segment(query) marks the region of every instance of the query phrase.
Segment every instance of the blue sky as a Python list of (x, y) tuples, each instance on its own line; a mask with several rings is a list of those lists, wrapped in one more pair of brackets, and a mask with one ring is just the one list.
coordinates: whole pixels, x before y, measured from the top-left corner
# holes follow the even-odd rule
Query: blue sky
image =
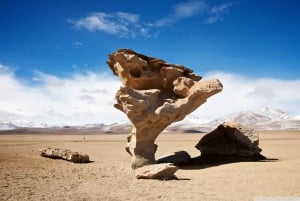
[[(122, 0), (116, 1), (66, 1), (51, 0), (39, 1), (1, 0), (0, 27), (1, 31), (0, 44), (0, 63), (7, 65), (15, 66), (17, 75), (28, 79), (35, 70), (60, 76), (80, 69), (104, 71), (108, 69), (105, 63), (108, 54), (119, 48), (131, 48), (142, 53), (161, 58), (174, 63), (180, 63), (200, 73), (215, 70), (237, 73), (254, 77), (277, 77), (289, 79), (299, 78), (300, 73), (300, 3), (296, 1), (188, 1), (169, 0), (159, 1)], [(121, 30), (114, 33), (95, 28), (87, 29), (84, 25), (80, 27), (73, 24), (79, 21), (98, 14), (116, 15), (112, 17), (103, 17), (107, 22), (105, 26), (110, 27), (112, 22), (117, 23), (120, 17), (116, 16), (117, 11), (136, 16), (137, 22), (127, 24), (128, 34)], [(134, 27), (137, 23), (149, 30), (147, 35), (142, 35), (138, 28)], [(165, 24), (148, 26), (165, 19)], [(183, 12), (185, 6), (186, 13)]]
[[(300, 77), (300, 1), (286, 1), (282, 0), (266, 1), (257, 0), (245, 1), (196, 0), (155, 0), (151, 1), (129, 0), (103, 1), (41, 0), (0, 0), (0, 74), (9, 78), (22, 89), (43, 91), (46, 95), (45, 90), (54, 83), (88, 79), (102, 78), (113, 79), (106, 63), (109, 54), (120, 48), (129, 48), (146, 55), (161, 58), (170, 63), (182, 64), (192, 69), (198, 74), (224, 76), (225, 81), (230, 75), (233, 80), (246, 80), (238, 84), (249, 82), (258, 83), (262, 80), (272, 80), (281, 83), (290, 83), (291, 88), (296, 88)], [(0, 104), (0, 110), (9, 112), (24, 111), (27, 115), (31, 109), (21, 105), (9, 105), (2, 100)], [(294, 111), (293, 107), (283, 107), (287, 105), (297, 105), (300, 101), (300, 97), (293, 97), (289, 100), (270, 106), (281, 107), (289, 112)], [(262, 86), (253, 86), (249, 92), (256, 90), (258, 95), (262, 95), (260, 88), (264, 88), (268, 91), (276, 90), (269, 83)], [(254, 107), (266, 103), (261, 103), (234, 109), (232, 111)], [(0, 86), (0, 93), (6, 93), (5, 89), (14, 90), (7, 87)], [(90, 93), (85, 97), (95, 98)], [(40, 111), (32, 115), (44, 114)], [(50, 106), (48, 112), (55, 110)], [(280, 92), (272, 93), (277, 97)], [(231, 82), (229, 86), (236, 84)], [(21, 95), (16, 93), (15, 97)]]

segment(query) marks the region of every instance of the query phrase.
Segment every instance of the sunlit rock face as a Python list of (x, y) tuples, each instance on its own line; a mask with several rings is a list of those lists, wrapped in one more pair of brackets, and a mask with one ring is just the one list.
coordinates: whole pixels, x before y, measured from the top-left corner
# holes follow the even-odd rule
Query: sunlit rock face
[(205, 102), (207, 98), (223, 90), (222, 85), (220, 81), (216, 79), (203, 81), (201, 76), (195, 75), (192, 70), (180, 65), (170, 64), (160, 59), (150, 57), (140, 54), (128, 49), (119, 49), (114, 53), (110, 54), (108, 64), (114, 74), (120, 78), (122, 85), (116, 94), (116, 102), (115, 107), (125, 113), (132, 123), (132, 130), (128, 137), (128, 143), (126, 147), (127, 152), (132, 156), (132, 168), (136, 169), (145, 165), (155, 163), (155, 154), (157, 146), (154, 142), (158, 135), (169, 125), (173, 122), (181, 121), (185, 116), (193, 111), (198, 107)]

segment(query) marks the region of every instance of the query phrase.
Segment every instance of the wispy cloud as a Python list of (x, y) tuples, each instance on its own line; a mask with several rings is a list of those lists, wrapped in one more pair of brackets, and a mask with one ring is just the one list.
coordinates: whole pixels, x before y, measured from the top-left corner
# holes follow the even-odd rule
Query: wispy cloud
[[(91, 72), (80, 74), (74, 74), (70, 77), (64, 78), (51, 75), (40, 72), (35, 75), (37, 84), (33, 86), (26, 84), (16, 77), (12, 71), (8, 71), (8, 66), (5, 71), (0, 71), (0, 110), (7, 113), (16, 114), (28, 117), (35, 121), (41, 121), (49, 124), (66, 125), (71, 125), (93, 123), (103, 123), (123, 121), (127, 119), (125, 115), (113, 107), (115, 94), (121, 84), (119, 80), (111, 75)], [(197, 109), (194, 113), (205, 119), (217, 118), (227, 114), (244, 110), (250, 110), (265, 106), (281, 109), (295, 115), (300, 115), (300, 95), (296, 86), (300, 86), (300, 80), (286, 80), (270, 78), (263, 78), (253, 79), (230, 73), (217, 72), (204, 75), (204, 79), (216, 78), (220, 79), (224, 86), (224, 90), (220, 93), (208, 99), (208, 101)], [(4, 68), (3, 65), (0, 69)]]
[(224, 3), (220, 5), (214, 6), (209, 10), (209, 16), (206, 20), (206, 23), (210, 24), (215, 23), (224, 19), (224, 15), (228, 14), (230, 10), (230, 8), (235, 4), (231, 2), (227, 2), (229, 3)]
[(88, 16), (77, 19), (69, 19), (68, 22), (74, 25), (75, 28), (79, 29), (83, 29), (87, 30), (91, 32), (102, 32), (110, 34), (122, 38), (133, 38), (139, 36), (147, 37), (147, 38), (151, 37), (155, 38), (157, 35), (157, 29), (167, 26), (173, 25), (179, 21), (187, 18), (191, 18), (196, 16), (199, 14), (203, 14), (203, 21), (208, 24), (211, 24), (224, 19), (224, 15), (229, 13), (230, 9), (235, 3), (230, 2), (219, 5), (213, 6), (209, 5), (206, 1), (202, 0), (189, 0), (187, 1), (183, 1), (174, 5), (173, 6), (168, 14), (151, 22), (142, 21), (139, 14), (124, 12), (115, 12), (111, 13), (99, 12), (95, 12), (88, 15)]
[(79, 29), (83, 29), (82, 28), (86, 29), (90, 31), (101, 31), (106, 32), (112, 34), (119, 34), (123, 32), (123, 34), (128, 34), (128, 30), (125, 24), (120, 22), (118, 22), (118, 20), (115, 15), (108, 14), (101, 12), (97, 12), (99, 13), (93, 13), (90, 15), (84, 18), (78, 19), (75, 23), (75, 27)]
[(140, 15), (139, 17), (139, 15), (130, 13), (122, 12), (116, 12), (115, 14), (118, 18), (118, 20), (122, 23), (127, 25), (137, 23), (139, 20)]
[(191, 17), (198, 14), (200, 12), (201, 12), (205, 11), (208, 7), (208, 5), (203, 1), (186, 1), (188, 2), (183, 2), (176, 4), (173, 8), (172, 12), (168, 15), (156, 21), (154, 24), (156, 27), (160, 27), (170, 25), (176, 23), (176, 22), (185, 18)]
[(83, 46), (83, 43), (78, 41), (74, 41), (72, 44), (73, 47), (75, 48), (79, 48)]
[(147, 32), (145, 31), (147, 28), (143, 23), (139, 21), (139, 15), (131, 13), (122, 12), (108, 13), (100, 12), (96, 12), (84, 17), (77, 20), (69, 20), (69, 22), (73, 24), (77, 29), (85, 29), (91, 32), (100, 31), (98, 32), (103, 32), (121, 37), (134, 37), (139, 34), (147, 37)]
[(0, 63), (0, 74), (11, 74), (12, 71), (10, 67), (9, 69), (9, 67), (4, 65)]

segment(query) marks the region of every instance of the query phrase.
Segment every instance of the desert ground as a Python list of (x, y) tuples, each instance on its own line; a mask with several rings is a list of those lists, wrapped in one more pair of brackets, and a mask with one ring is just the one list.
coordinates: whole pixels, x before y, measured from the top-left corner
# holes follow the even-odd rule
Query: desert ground
[[(240, 201), (253, 200), (257, 197), (268, 196), (300, 196), (300, 131), (259, 131), (260, 137), (260, 146), (263, 150), (262, 154), (270, 160), (254, 162), (242, 162), (210, 164), (192, 164), (181, 167), (176, 173), (178, 179), (168, 180), (139, 180), (134, 177), (134, 173), (130, 167), (130, 156), (125, 152), (126, 134), (117, 134), (85, 135), (81, 134), (71, 135), (57, 134), (53, 135), (49, 134), (25, 134), (21, 135), (13, 134), (0, 134), (0, 200), (107, 200), (111, 201), (124, 200), (194, 200), (211, 201), (215, 200), (226, 201)], [(193, 157), (199, 156), (200, 152), (194, 146), (204, 134), (189, 134), (163, 133), (157, 138), (158, 150), (156, 154), (156, 158), (176, 151), (185, 150)], [(47, 147), (68, 149), (87, 153), (93, 162), (84, 164), (77, 164), (62, 160), (57, 160), (41, 157), (38, 150)]]

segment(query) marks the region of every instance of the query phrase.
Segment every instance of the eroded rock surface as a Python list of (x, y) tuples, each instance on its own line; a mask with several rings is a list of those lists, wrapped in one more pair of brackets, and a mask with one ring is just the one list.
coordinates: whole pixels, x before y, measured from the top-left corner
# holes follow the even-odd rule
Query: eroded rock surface
[(262, 151), (259, 147), (259, 136), (257, 132), (253, 129), (247, 128), (240, 124), (230, 123), (223, 123), (214, 130), (203, 137), (195, 147), (201, 151), (201, 156), (211, 155), (230, 156), (237, 156), (246, 157), (259, 156), (261, 151)]
[(175, 172), (179, 169), (171, 163), (164, 163), (162, 164), (158, 164), (148, 165), (135, 169), (135, 175), (137, 179), (170, 179), (175, 178)]
[(77, 152), (73, 152), (70, 150), (66, 149), (50, 148), (45, 148), (47, 149), (42, 149), (40, 150), (40, 154), (41, 156), (56, 159), (61, 159), (69, 161), (76, 163), (86, 163), (90, 162), (89, 157), (87, 154)]
[(128, 153), (132, 156), (132, 168), (136, 168), (155, 163), (155, 154), (157, 146), (154, 142), (158, 135), (169, 125), (173, 122), (182, 120), (185, 116), (193, 111), (198, 107), (205, 102), (207, 98), (221, 91), (223, 86), (219, 80), (201, 80), (201, 77), (194, 74), (192, 70), (180, 65), (166, 63), (165, 61), (143, 55), (127, 49), (121, 49), (109, 55), (108, 65), (115, 75), (119, 77), (123, 85), (116, 94), (116, 102), (115, 107), (125, 113), (132, 123), (132, 130), (128, 138), (128, 143), (126, 149)]

